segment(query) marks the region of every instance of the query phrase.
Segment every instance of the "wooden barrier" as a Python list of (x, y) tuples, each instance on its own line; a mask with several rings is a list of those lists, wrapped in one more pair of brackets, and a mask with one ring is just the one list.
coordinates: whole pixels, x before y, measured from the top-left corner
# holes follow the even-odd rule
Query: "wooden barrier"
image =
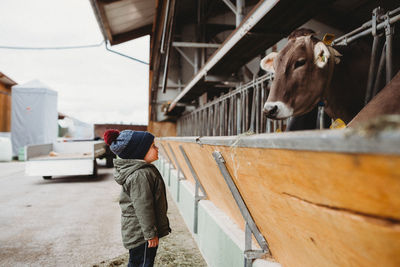
[(179, 145), (183, 146), (210, 200), (244, 230), (244, 221), (236, 204), (212, 156), (212, 152), (216, 150), (221, 151), (226, 161), (226, 165), (260, 231), (267, 240), (274, 258), (284, 266), (400, 266), (400, 168), (400, 155), (327, 152), (211, 145), (165, 140), (161, 140), (167, 149), (167, 142), (171, 145), (186, 177), (191, 180), (191, 175), (179, 150)]

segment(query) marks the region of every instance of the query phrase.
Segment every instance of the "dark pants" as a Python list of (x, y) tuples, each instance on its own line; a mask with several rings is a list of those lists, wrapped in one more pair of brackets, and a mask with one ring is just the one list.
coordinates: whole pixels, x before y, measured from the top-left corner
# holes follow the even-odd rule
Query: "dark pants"
[(128, 267), (151, 267), (154, 265), (154, 261), (158, 247), (154, 247), (150, 248), (148, 246), (148, 242), (132, 249), (129, 249), (129, 260)]

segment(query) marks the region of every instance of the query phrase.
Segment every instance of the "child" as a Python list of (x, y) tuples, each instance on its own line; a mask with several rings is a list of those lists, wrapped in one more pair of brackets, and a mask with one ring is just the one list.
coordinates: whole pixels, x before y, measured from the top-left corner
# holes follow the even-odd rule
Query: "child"
[(129, 250), (129, 262), (128, 267), (139, 266), (153, 266), (160, 238), (167, 235), (171, 232), (167, 215), (167, 203), (165, 185), (160, 174), (152, 162), (158, 159), (158, 149), (154, 143), (154, 136), (148, 132), (140, 131), (125, 130), (120, 132), (117, 130), (107, 130), (104, 135), (104, 139), (112, 152), (118, 156), (114, 161), (115, 169), (114, 178), (122, 187), (122, 191), (120, 196), (121, 218), (121, 230), (124, 247)]

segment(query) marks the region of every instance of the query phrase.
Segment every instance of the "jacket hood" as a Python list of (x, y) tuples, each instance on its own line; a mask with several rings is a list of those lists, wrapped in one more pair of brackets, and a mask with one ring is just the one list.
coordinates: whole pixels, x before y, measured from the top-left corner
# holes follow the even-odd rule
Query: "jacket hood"
[(139, 169), (146, 165), (149, 165), (145, 161), (136, 159), (123, 159), (117, 158), (119, 159), (114, 159), (114, 168), (115, 166), (114, 178), (118, 184), (123, 185), (128, 177), (134, 172)]

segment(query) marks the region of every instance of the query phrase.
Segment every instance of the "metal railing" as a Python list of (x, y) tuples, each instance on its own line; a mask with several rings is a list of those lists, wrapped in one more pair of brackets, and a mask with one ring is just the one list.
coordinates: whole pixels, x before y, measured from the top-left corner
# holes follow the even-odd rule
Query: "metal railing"
[(262, 108), (268, 96), (270, 82), (273, 80), (273, 73), (268, 73), (260, 77), (255, 78), (250, 82), (245, 84), (241, 84), (233, 90), (211, 101), (191, 112), (182, 116), (177, 123), (179, 136), (229, 136), (241, 134), (248, 132), (255, 133), (275, 132), (283, 129), (287, 123), (287, 120), (282, 121), (278, 120), (273, 120), (266, 118), (263, 114)]

